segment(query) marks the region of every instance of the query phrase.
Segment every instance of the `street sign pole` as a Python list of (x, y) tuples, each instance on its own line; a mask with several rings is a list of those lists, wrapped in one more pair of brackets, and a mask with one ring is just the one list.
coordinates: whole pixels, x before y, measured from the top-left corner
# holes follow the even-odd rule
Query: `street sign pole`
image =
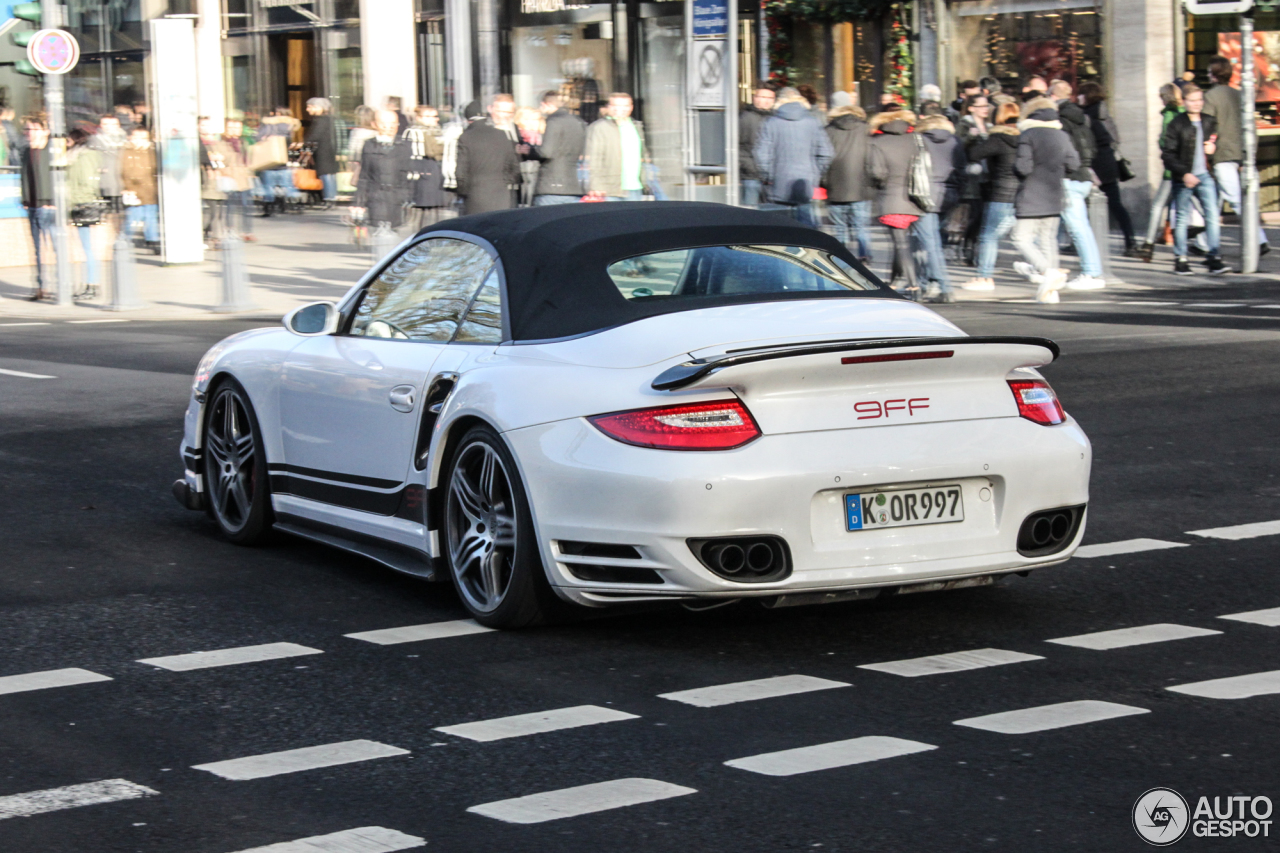
[(739, 39), (738, 0), (725, 0), (726, 31), (724, 56), (725, 66), (724, 81), (726, 168), (725, 178), (726, 202), (736, 207), (741, 204), (739, 163)]
[[(56, 213), (56, 222), (51, 236), (54, 244), (56, 273), (56, 303), (62, 307), (73, 304), (73, 283), (69, 256), (67, 191), (66, 180), (66, 131), (63, 74), (46, 72), (43, 76), (45, 104), (49, 122), (52, 172), (51, 183)], [(61, 25), (61, 8), (57, 0), (42, 0), (42, 22), (47, 28)]]
[(1241, 78), (1242, 124), (1244, 135), (1244, 161), (1242, 165), (1243, 204), (1240, 212), (1242, 256), (1241, 272), (1247, 274), (1256, 273), (1258, 268), (1260, 220), (1256, 163), (1257, 139), (1256, 125), (1254, 41), (1253, 35), (1254, 25), (1253, 14), (1251, 10), (1240, 15), (1241, 47)]

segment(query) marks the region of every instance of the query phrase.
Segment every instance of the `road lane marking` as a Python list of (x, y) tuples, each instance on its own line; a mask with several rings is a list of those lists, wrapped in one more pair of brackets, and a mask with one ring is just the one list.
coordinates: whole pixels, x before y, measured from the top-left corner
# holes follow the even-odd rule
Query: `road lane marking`
[(97, 682), (112, 681), (110, 677), (79, 668), (68, 668), (57, 670), (45, 671), (0, 677), (0, 695)]
[(73, 808), (135, 799), (159, 794), (156, 790), (121, 779), (113, 779), (0, 797), (0, 820), (17, 817), (23, 817)]
[(969, 651), (949, 653), (910, 659), (863, 665), (857, 667), (906, 677), (914, 677), (963, 671), (1036, 660), (1043, 660), (1042, 656), (988, 648)]
[(24, 322), (0, 323), (0, 327), (16, 327), (39, 326), (49, 325), (52, 323), (40, 321), (42, 322)]
[(18, 378), (41, 379), (56, 379), (56, 376), (39, 374), (0, 368), (0, 375), (5, 375)]
[(1181, 303), (1175, 302), (1141, 301), (1123, 301), (1115, 304), (1124, 305), (1155, 307), (1164, 307), (1175, 306)]
[(1047, 640), (1046, 642), (1063, 645), (1096, 650), (1105, 650), (1205, 636), (1218, 635), (1223, 632), (1217, 630), (1165, 623), (1159, 623), (1150, 625), (1090, 633)]
[(1193, 531), (1189, 531), (1188, 534), (1208, 538), (1231, 540), (1235, 541), (1263, 536), (1280, 534), (1280, 521), (1269, 521)]
[(1187, 303), (1183, 307), (1192, 308), (1236, 308), (1247, 307), (1242, 303)]
[(470, 807), (466, 811), (510, 823), (532, 824), (662, 800), (697, 793), (695, 789), (646, 778), (624, 778), (503, 800)]
[(1255, 624), (1272, 627), (1280, 627), (1280, 607), (1225, 615), (1217, 618)]
[(1127, 716), (1150, 713), (1149, 710), (1110, 702), (1091, 700), (1081, 700), (998, 713), (954, 721), (955, 725), (1007, 734), (1022, 734), (1067, 727)]
[(387, 645), (460, 636), (490, 632), (496, 630), (479, 624), (473, 620), (457, 620), (354, 633), (343, 635), (346, 637), (380, 645)]
[(727, 766), (769, 776), (789, 776), (876, 761), (936, 749), (934, 745), (891, 737), (869, 736), (747, 757), (724, 762)]
[(1240, 699), (1280, 693), (1280, 670), (1271, 671), (1184, 684), (1167, 687), (1169, 691), (1206, 698), (1221, 699)]
[(322, 651), (292, 643), (274, 643), (252, 646), (240, 647), (137, 660), (137, 663), (147, 664), (172, 671), (187, 671), (324, 653)]
[(427, 843), (425, 839), (378, 826), (368, 826), (323, 835), (310, 837), (243, 850), (236, 853), (389, 853), (422, 847)]
[(586, 705), (435, 728), (434, 730), (475, 741), (485, 742), (624, 720), (639, 719), (637, 715), (597, 706)]
[(1271, 309), (1280, 310), (1280, 305), (1274, 304), (1263, 304), (1254, 306), (1254, 307), (1264, 309)]
[(850, 686), (846, 683), (803, 675), (787, 675), (768, 678), (686, 690), (663, 694), (658, 697), (700, 707), (714, 707), (748, 701), (779, 697)]
[(192, 766), (194, 769), (206, 771), (226, 779), (240, 781), (267, 777), (382, 758), (410, 754), (408, 750), (368, 740), (354, 740), (343, 742), (283, 751)]
[(105, 318), (103, 319), (67, 320), (66, 323), (73, 324), (93, 324), (116, 323), (130, 322), (127, 318)]
[(1086, 545), (1077, 549), (1074, 556), (1080, 558), (1095, 558), (1157, 550), (1190, 547), (1185, 543), (1178, 543), (1146, 538), (1138, 538), (1114, 542)]

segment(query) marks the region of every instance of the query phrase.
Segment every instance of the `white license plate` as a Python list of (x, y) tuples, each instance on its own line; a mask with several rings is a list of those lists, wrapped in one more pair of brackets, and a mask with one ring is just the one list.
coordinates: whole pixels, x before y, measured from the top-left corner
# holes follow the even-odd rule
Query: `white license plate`
[(961, 485), (951, 484), (926, 488), (884, 491), (845, 495), (846, 524), (848, 531), (854, 531), (964, 521), (964, 516)]

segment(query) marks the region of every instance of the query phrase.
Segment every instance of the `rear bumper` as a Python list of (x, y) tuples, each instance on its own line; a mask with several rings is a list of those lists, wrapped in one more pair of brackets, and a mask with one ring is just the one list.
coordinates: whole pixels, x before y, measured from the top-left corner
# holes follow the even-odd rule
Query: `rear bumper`
[[(553, 586), (566, 599), (593, 606), (619, 599), (762, 596), (904, 585), (1023, 570), (1064, 562), (1083, 536), (1084, 523), (1064, 551), (1038, 558), (1021, 557), (1016, 545), (1019, 526), (1031, 512), (1087, 503), (1091, 453), (1088, 440), (1075, 422), (1046, 428), (1017, 417), (765, 436), (738, 450), (722, 452), (672, 452), (633, 447), (609, 439), (583, 420), (564, 421), (507, 432), (530, 496), (544, 561)], [(843, 494), (876, 488), (960, 484), (966, 513), (964, 522), (849, 532), (844, 527)], [(742, 583), (721, 578), (699, 563), (687, 545), (688, 538), (753, 535), (780, 535), (789, 545), (793, 566), (788, 576), (773, 583)], [(652, 569), (661, 583), (610, 583), (580, 580), (570, 569), (574, 563)], [(562, 540), (634, 546), (639, 559), (568, 556), (556, 544)]]

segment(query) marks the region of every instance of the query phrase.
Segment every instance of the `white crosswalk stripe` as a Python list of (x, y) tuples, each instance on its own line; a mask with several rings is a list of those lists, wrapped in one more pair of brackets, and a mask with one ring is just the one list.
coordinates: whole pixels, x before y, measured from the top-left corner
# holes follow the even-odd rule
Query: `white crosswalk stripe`
[(788, 776), (854, 765), (933, 750), (938, 747), (929, 744), (892, 737), (869, 736), (757, 755), (725, 762), (726, 766), (770, 776)]
[(1188, 535), (1236, 541), (1264, 536), (1280, 534), (1280, 521), (1269, 521), (1193, 531), (1188, 531)]
[(1223, 615), (1217, 618), (1255, 624), (1272, 627), (1280, 627), (1280, 607)]
[(368, 740), (349, 741), (264, 754), (192, 766), (195, 769), (205, 771), (229, 780), (243, 781), (382, 758), (410, 754), (408, 750)]
[(1178, 543), (1146, 538), (1133, 539), (1114, 542), (1088, 545), (1078, 548), (1074, 556), (1080, 558), (1096, 558), (1158, 550), (1189, 547), (1186, 543)]
[(598, 706), (586, 705), (435, 728), (434, 730), (475, 741), (486, 742), (624, 720), (639, 719), (637, 715)]
[(110, 779), (96, 782), (30, 792), (0, 797), (0, 820), (17, 817), (24, 817), (67, 809), (135, 799), (159, 794), (156, 790), (121, 779)]
[(68, 668), (0, 677), (0, 694), (7, 694), (106, 681), (112, 681), (110, 677), (79, 668)]
[(453, 637), (494, 631), (472, 620), (457, 620), (354, 633), (343, 635), (349, 638), (381, 645), (387, 645)]
[(252, 646), (240, 647), (137, 660), (137, 662), (173, 671), (186, 671), (235, 665), (309, 655), (322, 654), (320, 650), (292, 643), (274, 643)]
[(1280, 670), (1271, 671), (1184, 684), (1167, 687), (1167, 690), (1188, 695), (1217, 699), (1241, 699), (1280, 693)]
[(1150, 625), (1105, 631), (1046, 640), (1051, 643), (1095, 650), (1107, 650), (1204, 636), (1221, 635), (1221, 631), (1196, 627), (1165, 623), (1158, 623)]
[(39, 379), (56, 379), (56, 376), (32, 373), (28, 372), (0, 368), (0, 375), (9, 376), (18, 378)]
[(369, 826), (242, 850), (236, 853), (390, 853), (422, 847), (427, 843), (425, 839), (378, 826)]
[(788, 675), (756, 680), (732, 683), (662, 694), (658, 697), (700, 707), (714, 707), (742, 702), (759, 700), (850, 686), (846, 683), (803, 675)]
[(888, 673), (905, 677), (914, 677), (963, 671), (1037, 660), (1043, 660), (1043, 656), (988, 648), (872, 664), (859, 665), (859, 668)]
[(1147, 714), (1149, 710), (1110, 702), (1091, 700), (1081, 700), (998, 713), (954, 721), (956, 725), (1004, 734), (1023, 734), (1084, 724), (1132, 715)]
[(651, 779), (639, 778), (625, 778), (525, 796), (469, 807), (467, 811), (510, 823), (533, 824), (667, 799), (697, 793), (695, 789)]

